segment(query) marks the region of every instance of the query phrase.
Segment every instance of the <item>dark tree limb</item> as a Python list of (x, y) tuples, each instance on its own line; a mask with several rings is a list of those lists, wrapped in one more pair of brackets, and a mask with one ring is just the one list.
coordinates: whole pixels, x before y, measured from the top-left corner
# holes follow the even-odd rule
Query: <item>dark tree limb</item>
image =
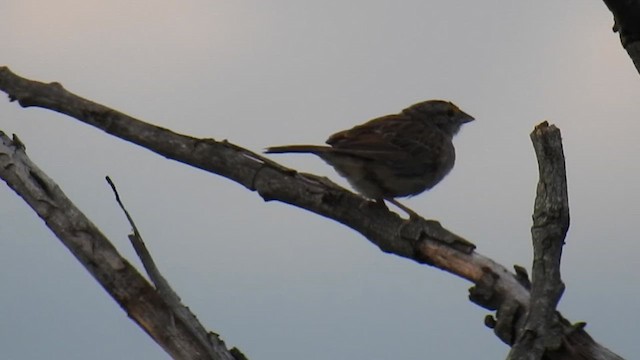
[(640, 0), (604, 0), (604, 2), (614, 16), (614, 22), (613, 31), (619, 33), (622, 45), (625, 49), (632, 60), (638, 72), (640, 73)]
[[(302, 208), (341, 223), (359, 232), (383, 251), (436, 267), (471, 281), (476, 285), (470, 290), (470, 298), (477, 304), (491, 310), (498, 310), (498, 319), (487, 319), (487, 325), (495, 325), (496, 334), (510, 345), (521, 336), (525, 315), (530, 312), (529, 287), (521, 272), (514, 274), (499, 264), (476, 252), (473, 244), (442, 227), (437, 221), (420, 219), (409, 221), (358, 196), (321, 177), (296, 172), (250, 151), (228, 142), (193, 138), (142, 121), (77, 96), (67, 91), (58, 83), (47, 84), (22, 78), (14, 74), (7, 67), (0, 67), (0, 89), (24, 107), (36, 106), (66, 114), (115, 136), (139, 145), (166, 157), (228, 178), (261, 195), (266, 201), (276, 200)], [(566, 355), (569, 350), (592, 355), (578, 359), (621, 359), (591, 339), (581, 326), (573, 326), (565, 321), (560, 321), (564, 345), (557, 353)], [(573, 359), (567, 356), (562, 359)]]
[[(24, 145), (17, 139), (12, 140), (0, 131), (0, 177), (44, 220), (46, 224), (78, 260), (141, 328), (146, 332), (169, 354), (175, 359), (236, 360), (216, 334), (206, 332), (191, 313), (188, 319), (183, 316), (175, 316), (172, 308), (130, 263), (120, 255), (110, 242), (98, 229), (66, 196), (58, 186), (27, 157)], [(193, 328), (198, 328), (202, 331), (197, 338), (193, 333)]]
[(560, 276), (560, 262), (565, 236), (569, 227), (569, 209), (565, 165), (560, 130), (544, 121), (533, 130), (531, 136), (538, 162), (540, 177), (534, 207), (532, 234), (534, 253), (532, 272), (530, 309), (527, 315), (523, 330), (513, 346), (508, 359), (513, 360), (539, 360), (548, 351), (555, 351), (560, 348), (563, 335), (555, 313), (557, 304), (564, 290), (564, 286)]

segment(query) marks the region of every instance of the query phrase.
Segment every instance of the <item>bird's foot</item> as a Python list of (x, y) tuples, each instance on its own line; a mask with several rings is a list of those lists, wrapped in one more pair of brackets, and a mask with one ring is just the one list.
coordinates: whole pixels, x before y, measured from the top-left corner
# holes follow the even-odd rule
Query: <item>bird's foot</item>
[(409, 208), (403, 205), (394, 199), (390, 198), (389, 199), (385, 199), (408, 214), (409, 216), (409, 220), (416, 220), (422, 218), (421, 216)]

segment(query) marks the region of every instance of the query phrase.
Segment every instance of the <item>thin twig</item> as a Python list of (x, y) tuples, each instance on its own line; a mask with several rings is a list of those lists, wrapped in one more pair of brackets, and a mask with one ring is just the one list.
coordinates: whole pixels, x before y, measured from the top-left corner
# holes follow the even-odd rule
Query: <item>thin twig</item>
[(110, 186), (115, 196), (117, 202), (124, 213), (133, 230), (133, 234), (129, 235), (129, 238), (133, 247), (141, 261), (149, 277), (160, 293), (169, 297), (174, 302), (180, 303), (180, 299), (170, 286), (166, 280), (159, 271), (151, 255), (146, 246), (134, 221), (125, 207), (121, 200), (115, 185), (109, 176), (106, 176), (105, 179)]
[(171, 309), (170, 315), (179, 317), (184, 323), (188, 325), (192, 334), (202, 345), (209, 353), (212, 359), (216, 359), (215, 354), (208, 337), (207, 332), (192, 313), (183, 305), (180, 298), (160, 272), (146, 246), (134, 221), (121, 200), (118, 192), (114, 183), (109, 176), (105, 176), (106, 181), (110, 185), (116, 200), (132, 227), (133, 233), (128, 236), (149, 277), (156, 287), (159, 294), (165, 301)]

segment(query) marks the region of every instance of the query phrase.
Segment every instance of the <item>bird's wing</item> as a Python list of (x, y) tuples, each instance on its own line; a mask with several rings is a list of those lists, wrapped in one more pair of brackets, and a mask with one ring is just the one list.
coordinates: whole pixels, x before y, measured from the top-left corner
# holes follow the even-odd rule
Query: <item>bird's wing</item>
[(390, 142), (389, 135), (393, 132), (398, 130), (401, 124), (408, 120), (405, 116), (397, 115), (390, 115), (377, 118), (356, 127), (333, 134), (326, 142), (339, 152), (345, 154), (367, 158), (382, 160), (392, 160), (401, 158), (405, 156), (396, 145)]
[(342, 153), (379, 161), (399, 161), (420, 158), (420, 162), (425, 163), (437, 162), (439, 159), (433, 158), (445, 144), (446, 139), (442, 133), (436, 129), (421, 121), (416, 121), (403, 114), (395, 114), (377, 118), (348, 130), (336, 133), (327, 140), (327, 144)]

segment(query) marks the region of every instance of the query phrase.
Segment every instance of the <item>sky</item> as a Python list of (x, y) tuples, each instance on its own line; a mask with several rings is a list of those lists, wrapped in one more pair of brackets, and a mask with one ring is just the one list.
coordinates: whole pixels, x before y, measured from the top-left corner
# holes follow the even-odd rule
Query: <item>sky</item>
[[(558, 308), (571, 322), (587, 321), (587, 331), (598, 341), (626, 359), (640, 350), (636, 335), (640, 330), (637, 219), (640, 214), (640, 167), (638, 163), (640, 123), (640, 78), (612, 30), (612, 17), (603, 2), (578, 0), (522, 2), (422, 1), (183, 1), (7, 0), (0, 2), (0, 62), (21, 76), (45, 82), (58, 81), (72, 92), (141, 119), (192, 136), (227, 140), (256, 151), (272, 145), (322, 143), (330, 134), (427, 99), (448, 99), (477, 119), (456, 136), (457, 164), (449, 176), (433, 190), (402, 202), (478, 245), (477, 251), (509, 267), (517, 263), (531, 269), (530, 225), (538, 169), (528, 133), (544, 119), (562, 130), (568, 175), (571, 224), (563, 254), (562, 275), (567, 288)], [(469, 283), (435, 269), (383, 253), (357, 233), (341, 225), (289, 205), (269, 202), (228, 180), (158, 156), (60, 114), (41, 109), (23, 109), (5, 99), (0, 102), (0, 130), (20, 136), (29, 155), (104, 232), (124, 256), (141, 268), (126, 237), (130, 229), (103, 177), (111, 175), (164, 276), (208, 329), (220, 334), (229, 346), (237, 346), (251, 359), (421, 359), (504, 358), (509, 350), (482, 323), (487, 312), (466, 300)], [(134, 324), (14, 192), (0, 186), (0, 357), (4, 359), (164, 359), (168, 356)], [(348, 187), (332, 169), (314, 156), (281, 155), (274, 159), (298, 170), (322, 175)]]

